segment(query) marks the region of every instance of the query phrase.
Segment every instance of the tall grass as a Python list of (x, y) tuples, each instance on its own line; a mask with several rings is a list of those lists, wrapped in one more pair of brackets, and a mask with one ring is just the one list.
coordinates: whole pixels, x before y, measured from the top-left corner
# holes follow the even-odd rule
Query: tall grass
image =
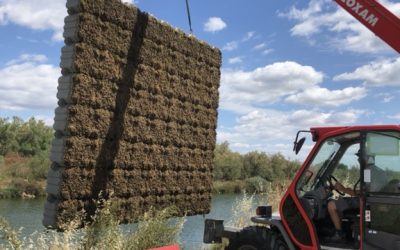
[(168, 219), (175, 213), (174, 208), (168, 208), (161, 210), (152, 209), (142, 217), (136, 225), (135, 229), (129, 230), (123, 230), (117, 218), (112, 205), (108, 202), (104, 202), (104, 207), (98, 210), (93, 217), (93, 222), (87, 225), (82, 230), (75, 230), (78, 220), (68, 225), (63, 233), (59, 233), (51, 231), (36, 233), (26, 238), (20, 239), (19, 233), (11, 228), (5, 219), (0, 217), (0, 249), (11, 249), (15, 250), (26, 249), (72, 250), (72, 249), (95, 250), (117, 249), (128, 250), (141, 250), (173, 244), (178, 242), (178, 236), (182, 230), (185, 219), (181, 218)]
[[(251, 196), (244, 192), (241, 198), (235, 201), (232, 207), (232, 216), (230, 220), (225, 224), (225, 226), (237, 228), (242, 228), (256, 224), (251, 221), (251, 217), (255, 215), (256, 207), (259, 205), (271, 205), (273, 212), (277, 212), (278, 210), (281, 199), (289, 186), (291, 181), (289, 180), (280, 180), (282, 181), (271, 182), (266, 185), (268, 186), (260, 186), (259, 189), (263, 192), (253, 193)], [(214, 244), (203, 246), (203, 249), (212, 250), (222, 250), (229, 245), (229, 241), (228, 242), (225, 238), (221, 244)]]
[(185, 219), (183, 218), (177, 218), (173, 220), (168, 220), (166, 219), (176, 212), (174, 208), (168, 208), (158, 212), (153, 209), (146, 213), (143, 218), (138, 224), (136, 232), (127, 237), (126, 245), (122, 249), (146, 249), (168, 245), (178, 242), (178, 235), (182, 230)]
[[(185, 219), (181, 218), (169, 219), (175, 212), (174, 208), (168, 208), (160, 211), (153, 209), (149, 211), (140, 219), (135, 228), (127, 231), (122, 229), (116, 216), (112, 204), (108, 202), (103, 202), (103, 208), (97, 211), (93, 218), (93, 222), (87, 225), (82, 230), (74, 230), (77, 222), (73, 222), (67, 226), (63, 234), (51, 231), (33, 234), (29, 237), (21, 239), (18, 232), (10, 228), (6, 220), (0, 217), (0, 249), (47, 249), (51, 250), (56, 249), (66, 250), (75, 249), (93, 250), (102, 249), (120, 249), (139, 250), (158, 247), (171, 244), (178, 242), (178, 236), (182, 230)], [(279, 183), (269, 183), (267, 187), (262, 187), (263, 193), (249, 195), (244, 192), (242, 197), (236, 201), (232, 207), (232, 217), (226, 224), (227, 226), (241, 228), (252, 225), (250, 218), (255, 215), (255, 210), (256, 206), (265, 204), (272, 205), (273, 211), (277, 211), (281, 198), (289, 185), (289, 180), (279, 181)], [(225, 240), (222, 244), (218, 244), (203, 246), (203, 249), (223, 249), (230, 243)]]
[[(0, 242), (3, 241), (5, 241), (11, 249), (20, 249), (21, 247), (21, 242), (18, 238), (18, 232), (17, 232), (11, 228), (8, 222), (2, 217), (0, 217)], [(0, 247), (2, 246), (1, 244)]]
[(268, 204), (272, 206), (272, 211), (274, 212), (278, 212), (280, 202), (283, 196), (287, 190), (291, 182), (291, 180), (287, 179), (285, 180), (277, 181), (269, 183), (266, 189), (266, 193)]

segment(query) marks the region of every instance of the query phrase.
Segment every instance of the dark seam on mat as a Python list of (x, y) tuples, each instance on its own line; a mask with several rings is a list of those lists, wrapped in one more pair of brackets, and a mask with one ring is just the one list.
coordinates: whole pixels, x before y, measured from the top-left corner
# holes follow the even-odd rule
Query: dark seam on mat
[[(107, 198), (111, 194), (106, 193), (108, 183), (113, 170), (115, 167), (115, 160), (120, 148), (120, 143), (124, 130), (125, 117), (127, 108), (131, 97), (131, 92), (134, 86), (136, 73), (140, 63), (140, 54), (143, 43), (145, 33), (148, 23), (148, 14), (138, 11), (136, 23), (132, 34), (130, 46), (128, 52), (127, 63), (123, 71), (123, 78), (119, 86), (118, 92), (115, 101), (115, 105), (116, 109), (105, 139), (101, 148), (101, 150), (96, 162), (95, 173), (92, 188), (92, 193), (95, 199), (99, 197), (100, 192), (102, 193), (100, 198)], [(93, 202), (87, 212), (89, 217), (95, 213), (95, 205)]]

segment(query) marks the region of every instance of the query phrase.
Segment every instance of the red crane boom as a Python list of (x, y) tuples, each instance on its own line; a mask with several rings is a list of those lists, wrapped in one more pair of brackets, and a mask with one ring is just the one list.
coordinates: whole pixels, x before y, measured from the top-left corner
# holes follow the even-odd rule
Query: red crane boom
[(335, 0), (336, 2), (379, 37), (394, 49), (400, 53), (400, 19), (385, 7), (376, 0)]

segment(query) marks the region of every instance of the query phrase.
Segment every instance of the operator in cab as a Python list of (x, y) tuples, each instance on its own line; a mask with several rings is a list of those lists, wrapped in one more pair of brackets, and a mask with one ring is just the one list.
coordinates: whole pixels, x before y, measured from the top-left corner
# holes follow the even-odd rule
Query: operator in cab
[[(332, 199), (328, 201), (327, 208), (332, 222), (335, 228), (335, 232), (333, 236), (328, 239), (328, 241), (333, 242), (341, 242), (346, 238), (345, 234), (342, 229), (342, 222), (343, 212), (347, 210), (352, 210), (359, 209), (360, 203), (358, 195), (359, 191), (352, 188), (346, 187), (340, 182), (336, 182), (334, 185), (334, 189), (339, 191), (350, 196), (351, 197), (342, 197), (342, 196), (337, 199)], [(383, 188), (385, 183), (387, 182), (387, 178), (385, 172), (381, 169), (375, 165), (375, 161), (374, 156), (367, 156), (366, 164), (370, 170), (374, 173), (374, 176), (380, 180), (374, 183), (380, 184), (371, 187), (372, 190), (379, 191)], [(360, 167), (362, 164), (362, 160), (360, 150), (356, 154)]]
[(336, 190), (346, 194), (350, 195), (350, 197), (340, 197), (336, 200), (333, 199), (328, 202), (327, 206), (328, 212), (336, 230), (334, 235), (327, 240), (334, 242), (341, 242), (345, 239), (345, 234), (342, 230), (342, 220), (341, 220), (344, 210), (353, 210), (359, 208), (359, 198), (357, 195), (358, 192), (353, 190), (352, 188), (344, 187), (340, 182), (336, 182), (334, 186)]

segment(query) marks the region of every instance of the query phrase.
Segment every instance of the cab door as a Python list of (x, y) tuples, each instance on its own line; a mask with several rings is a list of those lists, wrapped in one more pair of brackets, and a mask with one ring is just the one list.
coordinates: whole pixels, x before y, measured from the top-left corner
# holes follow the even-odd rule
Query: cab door
[(396, 250), (400, 249), (400, 142), (399, 144), (400, 133), (387, 131), (383, 132), (369, 132), (364, 134), (364, 143), (362, 152), (364, 163), (362, 172), (364, 196), (365, 201), (363, 208), (363, 249), (379, 249)]

